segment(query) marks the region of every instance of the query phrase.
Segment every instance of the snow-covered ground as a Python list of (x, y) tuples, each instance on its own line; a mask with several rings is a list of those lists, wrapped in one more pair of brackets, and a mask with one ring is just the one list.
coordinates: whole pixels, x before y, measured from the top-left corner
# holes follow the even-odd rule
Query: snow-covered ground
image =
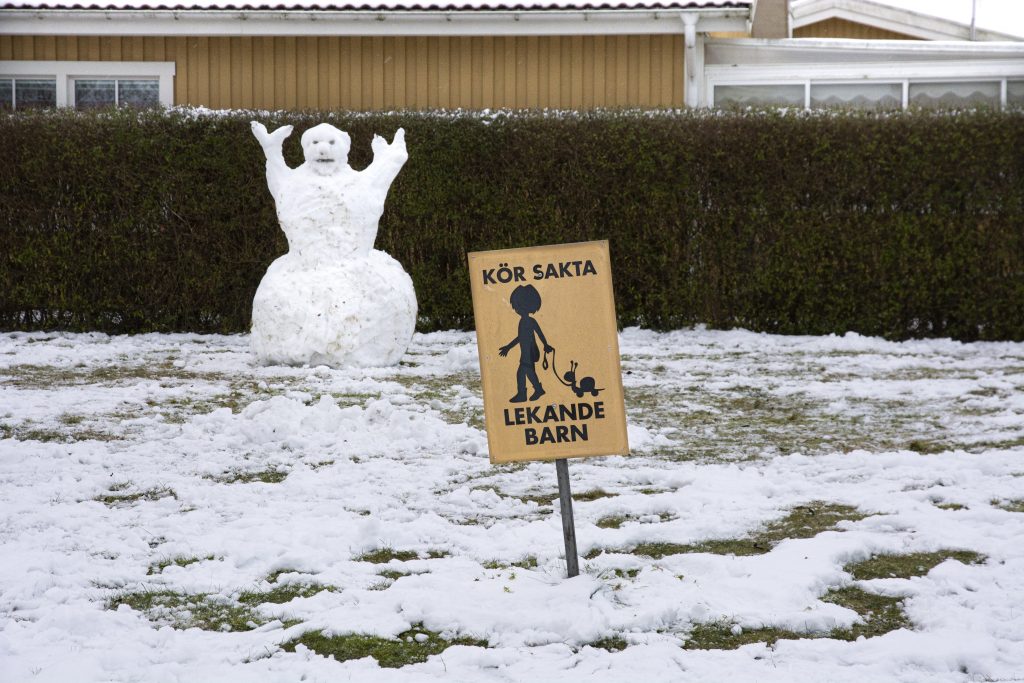
[[(697, 329), (663, 334), (629, 328), (620, 335), (633, 455), (570, 462), (582, 575), (566, 580), (553, 464), (492, 466), (488, 463), (474, 337), (464, 333), (419, 334), (401, 367), (366, 371), (253, 367), (244, 336), (0, 334), (0, 681), (622, 681), (1024, 681), (1024, 344), (962, 344), (945, 340), (898, 343), (863, 337), (788, 337)], [(288, 643), (307, 633), (403, 637), (398, 643), (463, 639), (421, 663), (382, 669), (372, 657), (339, 661)], [(851, 585), (870, 595), (898, 596), (911, 627), (850, 641), (819, 636), (854, 628), (864, 619), (826, 596)], [(755, 536), (801, 509), (838, 511), (835, 525), (806, 539), (795, 535), (750, 554), (726, 554), (711, 542)], [(849, 568), (873, 556), (954, 550), (977, 552), (976, 562), (950, 559), (908, 578), (854, 579)], [(699, 629), (709, 624), (729, 635), (772, 628), (791, 637), (732, 649), (693, 649)], [(294, 599), (271, 599), (274, 590), (291, 587)]]

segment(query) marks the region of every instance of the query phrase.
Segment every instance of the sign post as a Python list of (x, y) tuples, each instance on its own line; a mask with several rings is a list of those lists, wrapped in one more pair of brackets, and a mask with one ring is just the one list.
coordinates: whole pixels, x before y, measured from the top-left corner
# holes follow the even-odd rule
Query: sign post
[(568, 574), (575, 577), (578, 569), (567, 458), (629, 453), (608, 242), (601, 241), (473, 253), (468, 255), (484, 400), (485, 419), (491, 463), (555, 460), (558, 478)]
[(575, 531), (567, 459), (562, 458), (555, 461), (559, 490), (560, 505), (567, 567), (567, 573), (570, 578), (578, 575), (578, 554), (576, 546)]

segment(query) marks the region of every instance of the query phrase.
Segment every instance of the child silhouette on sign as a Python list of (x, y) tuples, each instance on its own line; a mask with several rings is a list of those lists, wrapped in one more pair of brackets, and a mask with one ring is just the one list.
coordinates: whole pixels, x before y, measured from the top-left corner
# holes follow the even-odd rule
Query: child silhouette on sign
[[(545, 393), (536, 373), (535, 364), (541, 357), (534, 335), (538, 336), (544, 345), (545, 354), (554, 351), (548, 343), (538, 323), (530, 316), (541, 308), (541, 298), (539, 293), (531, 284), (515, 288), (510, 297), (510, 305), (520, 316), (517, 337), (499, 349), (499, 355), (503, 357), (518, 343), (520, 350), (520, 360), (516, 376), (518, 393), (509, 400), (514, 403), (536, 400)], [(527, 400), (526, 383), (528, 378), (533, 386), (533, 392)]]

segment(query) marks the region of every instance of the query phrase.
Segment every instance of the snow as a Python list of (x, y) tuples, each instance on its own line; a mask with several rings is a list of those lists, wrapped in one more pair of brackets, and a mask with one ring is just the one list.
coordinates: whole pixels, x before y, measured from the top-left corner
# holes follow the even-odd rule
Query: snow
[[(0, 681), (702, 681), (1011, 681), (1024, 670), (1024, 515), (1004, 505), (1024, 497), (1024, 343), (895, 342), (859, 336), (791, 337), (697, 329), (664, 333), (629, 328), (620, 335), (633, 455), (571, 461), (573, 493), (601, 490), (610, 495), (575, 502), (579, 550), (610, 549), (581, 563), (581, 576), (566, 580), (558, 511), (532, 498), (557, 491), (551, 463), (489, 466), (473, 334), (456, 332), (416, 335), (400, 366), (353, 369), (255, 366), (245, 336), (12, 333), (0, 335), (0, 654)], [(242, 591), (268, 590), (267, 575), (287, 569), (278, 582), (309, 580), (337, 589), (258, 608), (259, 627), (237, 632), (174, 628), (125, 605), (107, 610), (106, 601), (126, 591), (167, 590), (234, 604)], [(856, 623), (855, 612), (820, 599), (828, 589), (849, 585), (903, 598), (913, 627), (851, 642), (822, 638), (747, 645), (735, 650), (690, 650), (681, 648), (698, 623), (724, 622), (738, 633), (768, 626), (815, 634)], [(762, 555), (740, 556), (695, 552), (656, 559), (613, 550), (655, 540), (682, 544), (739, 537), (811, 500), (853, 506), (870, 515), (806, 539), (789, 538)], [(300, 646), (291, 654), (279, 646), (309, 630), (394, 637), (416, 623), (433, 631), (485, 640), (489, 647), (459, 645), (404, 669), (381, 669), (372, 658), (337, 662)], [(948, 560), (921, 577), (856, 581), (842, 567), (877, 553), (929, 552), (942, 549), (972, 550), (988, 558), (976, 566)], [(381, 547), (415, 552), (418, 558), (379, 565), (356, 559)], [(612, 653), (591, 644), (615, 635), (630, 646)], [(237, 478), (269, 470), (288, 474), (281, 482)], [(406, 572), (381, 591), (381, 569)], [(620, 528), (597, 527), (597, 520), (626, 515)], [(925, 455), (909, 448), (916, 439), (938, 444)], [(154, 570), (153, 564), (184, 557), (194, 561)], [(532, 556), (537, 566), (512, 566)]]
[(281, 145), (293, 130), (289, 124), (269, 133), (263, 124), (253, 121), (251, 129), (265, 151), (267, 183), (277, 208), (277, 216), (288, 241), (289, 251), (271, 264), (258, 286), (253, 302), (251, 347), (259, 364), (373, 366), (396, 364), (405, 352), (416, 326), (417, 302), (411, 278), (394, 258), (373, 248), (388, 189), (408, 158), (403, 129), (399, 128), (391, 145), (376, 135), (371, 144), (375, 158), (365, 170), (356, 172), (347, 163), (351, 142), (348, 134), (325, 122), (305, 130), (301, 138), (305, 162), (296, 169), (287, 167)]

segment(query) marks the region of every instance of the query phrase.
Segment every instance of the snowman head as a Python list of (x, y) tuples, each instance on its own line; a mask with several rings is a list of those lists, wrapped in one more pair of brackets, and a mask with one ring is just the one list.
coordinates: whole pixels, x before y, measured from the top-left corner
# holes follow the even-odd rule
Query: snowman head
[(327, 176), (336, 174), (346, 165), (351, 142), (348, 134), (329, 124), (323, 123), (304, 131), (301, 140), (306, 164), (317, 174)]

